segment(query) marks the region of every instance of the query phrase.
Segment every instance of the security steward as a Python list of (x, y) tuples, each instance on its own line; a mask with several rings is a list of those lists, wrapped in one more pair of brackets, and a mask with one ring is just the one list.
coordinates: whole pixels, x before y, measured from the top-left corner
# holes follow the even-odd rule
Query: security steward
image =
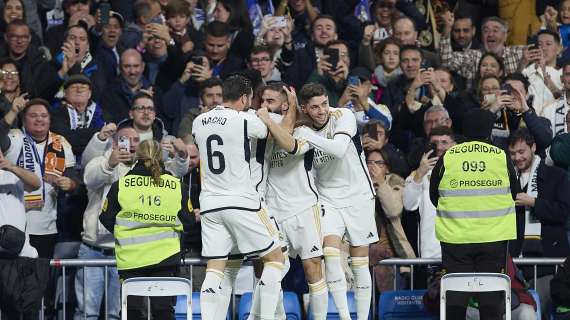
[[(169, 277), (177, 274), (181, 257), (180, 234), (183, 230), (188, 230), (195, 222), (187, 187), (177, 178), (163, 171), (162, 155), (159, 143), (151, 139), (143, 142), (138, 146), (136, 155), (137, 163), (129, 173), (111, 186), (99, 220), (116, 238), (115, 250), (118, 270), (121, 280), (137, 277)], [(152, 319), (174, 319), (175, 297), (151, 297)], [(129, 319), (147, 319), (143, 296), (129, 296), (127, 315)]]
[[(493, 124), (493, 114), (483, 109), (478, 108), (467, 111), (463, 128), (463, 132), (467, 142), (462, 143), (450, 148), (436, 164), (432, 172), (430, 183), (430, 199), (437, 209), (436, 224), (436, 236), (441, 243), (443, 273), (461, 273), (482, 272), (505, 273), (508, 240), (516, 239), (516, 217), (514, 200), (519, 189), (515, 169), (508, 155), (501, 149), (489, 143)], [(481, 319), (503, 319), (504, 303), (500, 293), (482, 293), (477, 295)], [(463, 293), (448, 294), (446, 314), (448, 319), (465, 319), (466, 307), (471, 295)]]

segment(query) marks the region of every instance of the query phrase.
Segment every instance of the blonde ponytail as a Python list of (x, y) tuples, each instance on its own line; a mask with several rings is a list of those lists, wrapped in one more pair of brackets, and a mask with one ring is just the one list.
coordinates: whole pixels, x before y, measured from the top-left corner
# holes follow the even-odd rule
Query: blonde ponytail
[(137, 160), (141, 161), (145, 167), (151, 172), (152, 178), (155, 185), (159, 185), (161, 180), (162, 164), (162, 155), (160, 145), (157, 141), (150, 139), (146, 140), (139, 144), (136, 154)]

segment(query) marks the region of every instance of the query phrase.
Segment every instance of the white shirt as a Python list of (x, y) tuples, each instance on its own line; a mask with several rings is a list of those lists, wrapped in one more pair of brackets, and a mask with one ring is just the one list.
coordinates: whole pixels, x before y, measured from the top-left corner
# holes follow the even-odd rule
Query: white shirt
[[(57, 220), (57, 191), (50, 183), (42, 182), (42, 186), (44, 189), (44, 204), (41, 210), (29, 210), (26, 212), (27, 222), (27, 233), (34, 235), (44, 235), (57, 233), (56, 218)], [(9, 134), (11, 144), (6, 153), (6, 159), (13, 163), (17, 163), (23, 144), (24, 133), (18, 129), (12, 129)], [(71, 146), (63, 136), (60, 135), (65, 157), (65, 168), (75, 167), (75, 158), (73, 154)], [(40, 156), (44, 154), (47, 140), (40, 143), (35, 143), (37, 152)], [(43, 181), (41, 170), (35, 170), (35, 174)], [(26, 191), (25, 195), (31, 194)], [(42, 191), (35, 191), (34, 194)]]
[(17, 176), (10, 172), (4, 170), (0, 170), (0, 225), (11, 225), (26, 233), (26, 238), (20, 256), (24, 257), (37, 258), (38, 254), (35, 248), (30, 245), (29, 238), (26, 226), (26, 213), (24, 203), (24, 186), (21, 180)]
[(441, 258), (441, 249), (440, 242), (437, 240), (435, 232), (436, 209), (431, 201), (429, 193), (429, 177), (431, 174), (431, 169), (422, 179), (421, 183), (416, 183), (413, 179), (415, 172), (406, 178), (403, 196), (403, 204), (405, 209), (411, 211), (418, 210), (420, 215), (420, 254), (422, 258)]
[(314, 161), (316, 172), (316, 184), (318, 192), (324, 202), (334, 207), (339, 208), (347, 207), (363, 199), (373, 199), (375, 194), (365, 161), (364, 154), (358, 134), (356, 120), (354, 114), (348, 109), (331, 107), (329, 111), (329, 119), (323, 128), (315, 132), (307, 127), (299, 128), (298, 136), (307, 141), (316, 149)]
[(250, 138), (265, 139), (268, 133), (267, 128), (260, 119), (253, 115), (245, 112), (239, 112), (222, 106), (218, 106), (208, 112), (200, 115), (193, 122), (192, 133), (200, 154), (202, 181), (202, 188), (200, 196), (201, 212), (205, 214), (209, 211), (222, 209), (228, 207), (252, 210), (260, 209), (260, 197), (256, 190), (251, 176), (250, 165), (251, 151)]
[[(304, 139), (297, 138), (297, 149), (295, 154), (291, 154), (278, 146), (274, 146), (271, 154), (271, 158), (268, 159), (269, 171), (267, 184), (266, 203), (269, 210), (275, 217), (278, 223), (286, 219), (299, 213), (317, 203), (318, 197), (312, 171), (314, 151)], [(299, 127), (294, 132), (294, 136), (298, 137)]]
[[(533, 105), (532, 105), (536, 113), (540, 115), (542, 113), (542, 109), (548, 104), (553, 102), (555, 98), (552, 93), (544, 83), (544, 76), (541, 68), (534, 63), (524, 69), (522, 73), (528, 78), (530, 85), (528, 89), (528, 93), (534, 95)], [(546, 72), (552, 81), (558, 89), (562, 89), (563, 86), (561, 80), (562, 70), (547, 66), (546, 67)]]

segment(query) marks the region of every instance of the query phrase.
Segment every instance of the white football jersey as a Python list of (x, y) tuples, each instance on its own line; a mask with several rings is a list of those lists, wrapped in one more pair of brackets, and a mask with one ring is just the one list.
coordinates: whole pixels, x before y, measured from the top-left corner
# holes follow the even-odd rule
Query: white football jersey
[(294, 155), (275, 145), (271, 154), (271, 159), (268, 159), (269, 169), (267, 185), (266, 202), (269, 211), (274, 215), (278, 222), (280, 222), (302, 211), (315, 205), (318, 200), (318, 196), (312, 172), (314, 151), (310, 145), (303, 139), (298, 137), (298, 127), (294, 133), (297, 143), (297, 148)]
[(260, 197), (255, 188), (255, 184), (252, 178), (250, 164), (252, 154), (251, 147), (251, 139), (266, 139), (268, 132), (267, 128), (257, 116), (244, 112), (239, 112), (222, 106), (218, 106), (208, 112), (200, 115), (193, 122), (192, 133), (200, 154), (201, 182), (200, 204), (202, 213), (228, 208), (251, 210), (258, 210), (260, 206)]
[[(375, 195), (372, 182), (366, 164), (360, 137), (357, 132), (357, 126), (355, 117), (352, 111), (344, 108), (331, 108), (329, 112), (329, 121), (319, 130), (314, 131), (308, 128), (302, 128), (298, 131), (300, 137), (307, 140), (315, 149), (314, 163), (316, 171), (315, 180), (318, 192), (324, 202), (338, 208), (347, 207), (362, 199), (372, 199)], [(335, 156), (329, 153), (339, 152), (339, 144), (334, 140), (336, 135), (346, 135), (351, 139), (342, 156)]]

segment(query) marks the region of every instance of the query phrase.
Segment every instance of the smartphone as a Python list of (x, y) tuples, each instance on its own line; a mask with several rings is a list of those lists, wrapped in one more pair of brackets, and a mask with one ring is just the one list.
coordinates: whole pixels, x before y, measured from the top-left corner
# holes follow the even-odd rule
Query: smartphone
[(349, 76), (348, 79), (348, 85), (356, 86), (360, 86), (361, 83), (359, 78), (356, 76)]
[(419, 68), (426, 70), (430, 68), (431, 66), (430, 62), (426, 60), (423, 60), (421, 63), (421, 67)]
[(331, 67), (333, 70), (337, 68), (337, 65), (339, 61), (339, 49), (333, 48), (328, 48), (324, 50), (324, 54), (328, 56), (328, 60), (327, 60), (331, 65)]
[(377, 140), (378, 135), (377, 126), (375, 123), (372, 123), (368, 125), (367, 131), (368, 137), (372, 139)]
[(285, 17), (286, 16), (276, 16), (273, 24), (272, 27), (282, 28), (287, 26), (287, 21)]
[(529, 46), (529, 50), (535, 50), (539, 49), (539, 47), (537, 43), (533, 43)]
[(103, 2), (101, 2), (99, 6), (100, 16), (100, 21), (101, 25), (105, 25), (109, 23), (110, 12), (111, 6), (109, 2), (105, 1)]
[(505, 83), (501, 86), (501, 90), (505, 91), (504, 95), (505, 94), (508, 95), (512, 95), (512, 86), (510, 84), (506, 83)]
[(130, 142), (129, 137), (125, 136), (120, 136), (118, 142), (118, 146), (119, 150), (131, 151), (130, 150)]
[(428, 159), (435, 158), (437, 158), (437, 145), (434, 143), (430, 143), (426, 152), (426, 153), (430, 151), (431, 149), (432, 153), (429, 155)]
[(201, 56), (195, 56), (191, 58), (191, 62), (196, 65), (203, 65), (203, 57)]

